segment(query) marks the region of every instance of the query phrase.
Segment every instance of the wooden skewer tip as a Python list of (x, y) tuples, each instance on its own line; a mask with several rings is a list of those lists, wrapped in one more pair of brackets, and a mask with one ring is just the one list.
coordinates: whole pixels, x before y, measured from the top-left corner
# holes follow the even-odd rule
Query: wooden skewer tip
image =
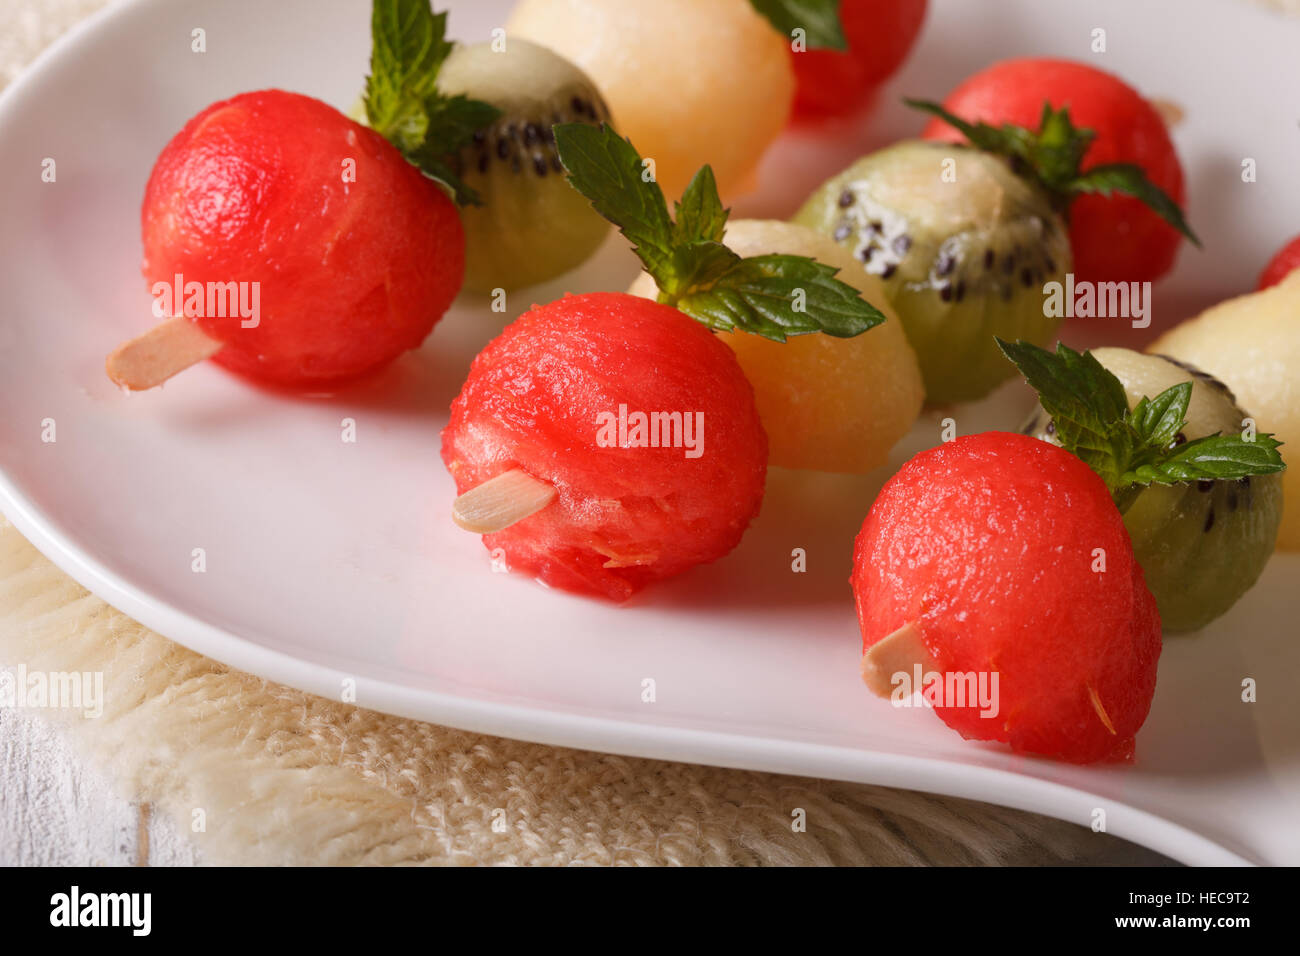
[(452, 508), (452, 518), (459, 527), (476, 534), (490, 534), (503, 530), (546, 507), (556, 498), (558, 493), (555, 486), (516, 468), (499, 474), (457, 497)]
[(131, 390), (143, 390), (157, 386), (181, 371), (216, 354), (224, 344), (209, 336), (192, 320), (182, 315), (168, 319), (141, 335), (122, 344), (107, 356), (105, 367), (109, 378), (116, 384)]

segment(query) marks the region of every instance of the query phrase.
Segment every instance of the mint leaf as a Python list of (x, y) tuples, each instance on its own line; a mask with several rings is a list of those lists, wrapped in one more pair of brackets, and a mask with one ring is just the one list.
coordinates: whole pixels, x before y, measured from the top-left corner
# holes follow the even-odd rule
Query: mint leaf
[(740, 257), (721, 243), (710, 240), (696, 240), (674, 245), (670, 258), (671, 268), (664, 282), (660, 283), (662, 301), (672, 304), (683, 296), (709, 288), (738, 263), (742, 261)]
[(878, 311), (861, 300), (856, 290), (833, 277), (838, 270), (807, 257), (787, 255), (766, 255), (740, 259), (706, 289), (682, 296), (672, 304), (711, 328), (723, 331), (738, 329), (783, 343), (787, 336), (819, 332), (842, 338), (857, 336), (885, 319)]
[(723, 207), (719, 198), (713, 171), (709, 165), (705, 165), (697, 172), (688, 185), (680, 201), (674, 203), (675, 221), (673, 236), (676, 242), (688, 242), (700, 239), (721, 242), (730, 210)]
[(461, 181), (452, 168), (451, 157), (481, 128), (493, 122), (501, 113), (496, 107), (461, 95), (448, 98), (437, 90), (437, 75), (454, 45), (445, 38), (447, 13), (433, 13), (429, 0), (373, 0), (371, 24), (372, 40), (371, 68), (363, 96), (366, 121), (424, 173), (450, 190), (458, 203), (479, 203), (479, 197)]
[(840, 0), (750, 0), (754, 9), (768, 20), (776, 30), (788, 39), (792, 37), (794, 29), (803, 29), (807, 48), (827, 48), (839, 51), (847, 51), (848, 47), (842, 28), (839, 14)]
[(1044, 409), (1055, 416), (1058, 410), (1066, 414), (1076, 409), (1089, 412), (1097, 420), (1104, 423), (1121, 419), (1128, 411), (1127, 398), (1122, 383), (1089, 352), (1079, 353), (1059, 343), (1055, 354), (1023, 340), (1013, 344), (997, 338), (996, 342), (1004, 355), (1014, 363), (1038, 394)]
[(1081, 168), (1084, 157), (1097, 135), (1092, 129), (1076, 127), (1070, 119), (1068, 107), (1057, 110), (1045, 101), (1037, 132), (1010, 123), (997, 127), (981, 122), (969, 123), (932, 101), (904, 99), (906, 105), (939, 118), (959, 131), (976, 148), (1010, 159), (1014, 169), (1047, 190), (1058, 210), (1067, 211), (1072, 200), (1083, 194), (1109, 195), (1117, 193), (1137, 198), (1200, 248), (1201, 243), (1188, 224), (1176, 202), (1147, 178), (1143, 170), (1135, 164), (1121, 163), (1098, 165), (1084, 173)]
[(435, 94), (438, 69), (451, 51), (453, 45), (445, 40), (446, 13), (434, 14), (427, 0), (373, 0), (371, 25), (372, 35), (371, 73), (367, 78), (364, 98), (369, 125), (405, 153), (424, 143), (428, 119), (424, 101)]
[(1213, 435), (1187, 442), (1159, 461), (1141, 465), (1123, 475), (1124, 482), (1137, 484), (1166, 483), (1206, 479), (1225, 480), (1282, 472), (1286, 467), (1276, 449), (1281, 445), (1271, 434), (1259, 433), (1252, 442), (1239, 435)]
[(1188, 381), (1170, 387), (1152, 399), (1144, 397), (1139, 401), (1130, 414), (1130, 421), (1139, 439), (1151, 446), (1159, 448), (1170, 446), (1175, 440), (1186, 421), (1193, 383)]
[(770, 255), (742, 258), (721, 242), (729, 211), (722, 206), (711, 169), (707, 165), (697, 172), (676, 208), (676, 222), (670, 216), (659, 185), (642, 177), (643, 161), (631, 143), (606, 126), (572, 123), (553, 126), (557, 150), (571, 184), (627, 237), (660, 290), (659, 302), (674, 306), (714, 330), (742, 330), (783, 342), (788, 335), (822, 332), (839, 338), (857, 335), (884, 321), (884, 314), (861, 298), (857, 289), (835, 278), (836, 269), (802, 256)]
[(1116, 163), (1097, 166), (1077, 176), (1065, 183), (1064, 188), (1070, 195), (1099, 194), (1106, 196), (1116, 193), (1137, 198), (1197, 246), (1202, 247), (1199, 238), (1193, 233), (1176, 202), (1147, 178), (1143, 170), (1135, 164)]
[(440, 95), (426, 99), (425, 108), (427, 119), (426, 140), (422, 147), (423, 151), (437, 150), (443, 156), (453, 153), (469, 143), (476, 132), (494, 122), (502, 113), (498, 108), (482, 101), (474, 100), (463, 94), (448, 97)]
[(559, 158), (567, 171), (569, 180), (592, 204), (599, 213), (618, 227), (620, 231), (634, 246), (646, 269), (662, 288), (674, 275), (673, 254), (674, 230), (662, 191), (656, 182), (644, 180), (642, 159), (630, 142), (616, 134), (603, 123), (599, 128), (581, 122), (553, 126)]
[(1172, 483), (1203, 479), (1227, 480), (1282, 471), (1286, 466), (1277, 450), (1279, 443), (1269, 434), (1258, 434), (1253, 441), (1240, 436), (1215, 435), (1176, 445), (1177, 437), (1186, 425), (1186, 414), (1193, 388), (1192, 381), (1176, 384), (1153, 398), (1142, 397), (1130, 412), (1122, 383), (1088, 352), (1080, 354), (1059, 343), (1055, 354), (1025, 341), (1012, 344), (996, 339), (998, 346), (1038, 392), (1041, 406), (1052, 416), (1062, 447), (1078, 456), (1103, 478), (1121, 510), (1131, 505), (1141, 487), (1153, 483)]

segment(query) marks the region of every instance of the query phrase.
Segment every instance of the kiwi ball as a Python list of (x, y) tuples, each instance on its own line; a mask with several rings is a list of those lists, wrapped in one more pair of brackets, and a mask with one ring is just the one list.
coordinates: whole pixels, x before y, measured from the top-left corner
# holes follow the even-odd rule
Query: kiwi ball
[(501, 50), (488, 43), (456, 48), (441, 68), (437, 85), (447, 95), (463, 94), (494, 105), (503, 112), (493, 124), (477, 132), (472, 141), (450, 160), (453, 171), (482, 199), (482, 205), (467, 205), (461, 210), (466, 240), (465, 289), (481, 292), (524, 287), (553, 278), (578, 266), (598, 248), (610, 226), (568, 182), (556, 150), (552, 125), (577, 121), (595, 124), (610, 121), (610, 113), (594, 82), (574, 64), (548, 49), (511, 36)]
[(1289, 467), (1281, 475), (1286, 503), (1277, 545), (1282, 550), (1300, 551), (1300, 269), (1277, 285), (1255, 293), (1228, 300), (1169, 330), (1148, 349), (1204, 368), (1226, 383), (1253, 415), (1258, 432), (1272, 433), (1283, 445), (1279, 451)]
[(1046, 314), (1044, 285), (1053, 281), (1062, 282), (1072, 263), (1066, 227), (1042, 189), (1013, 172), (1005, 159), (967, 147), (906, 140), (864, 157), (822, 185), (805, 203), (793, 219), (829, 236), (853, 255), (862, 270), (880, 279), (916, 353), (930, 405), (979, 399), (1016, 372), (998, 349), (993, 337), (1048, 345), (1061, 319)]
[[(1282, 476), (1275, 474), (1232, 480), (1207, 480), (1147, 486), (1123, 515), (1138, 560), (1157, 603), (1164, 629), (1169, 632), (1196, 631), (1229, 610), (1256, 582), (1273, 549), (1282, 515)], [(1193, 384), (1186, 425), (1174, 442), (1181, 443), (1214, 434), (1240, 431), (1246, 414), (1230, 389), (1216, 378), (1188, 364), (1164, 356), (1144, 354), (1120, 348), (1092, 349), (1093, 356), (1122, 382), (1131, 408), (1144, 396), (1152, 398), (1171, 387), (1191, 380)], [(1025, 433), (1059, 445), (1051, 418), (1039, 407), (1025, 427)]]

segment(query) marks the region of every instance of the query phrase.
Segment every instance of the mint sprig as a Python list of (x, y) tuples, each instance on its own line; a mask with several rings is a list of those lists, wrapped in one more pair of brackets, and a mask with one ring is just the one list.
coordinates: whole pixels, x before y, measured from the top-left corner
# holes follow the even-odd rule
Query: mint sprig
[(825, 48), (841, 51), (848, 49), (839, 14), (840, 0), (750, 0), (754, 9), (769, 21), (775, 29), (789, 39), (795, 29), (802, 29), (808, 49)]
[(1271, 434), (1260, 433), (1249, 439), (1240, 434), (1217, 434), (1188, 441), (1180, 440), (1194, 383), (1178, 383), (1154, 397), (1143, 397), (1130, 411), (1123, 384), (1089, 352), (1079, 353), (1060, 343), (1054, 353), (1025, 341), (1009, 343), (999, 338), (995, 341), (1038, 394), (1043, 409), (1052, 417), (1060, 445), (1086, 462), (1104, 481), (1122, 510), (1136, 499), (1135, 491), (1152, 483), (1169, 484), (1194, 480), (1228, 480), (1281, 472), (1286, 466), (1277, 450), (1281, 445)]
[(444, 185), (460, 204), (480, 204), (479, 196), (456, 176), (448, 162), (450, 156), (468, 143), (475, 132), (493, 122), (501, 113), (495, 106), (460, 95), (447, 97), (437, 90), (437, 74), (454, 45), (445, 38), (447, 13), (433, 13), (429, 0), (374, 0), (372, 8), (372, 55), (364, 95), (367, 122), (427, 175)]
[(791, 335), (821, 332), (838, 337), (853, 337), (884, 321), (884, 314), (861, 298), (857, 289), (833, 277), (839, 270), (803, 256), (770, 255), (742, 258), (721, 243), (729, 211), (722, 206), (710, 166), (699, 169), (675, 207), (676, 221), (670, 215), (660, 186), (645, 173), (645, 164), (633, 145), (604, 124), (568, 123), (553, 126), (558, 155), (572, 185), (633, 244), (636, 253), (661, 290), (657, 301), (673, 306), (712, 329), (726, 332), (738, 329), (781, 342)]
[(1075, 198), (1085, 194), (1109, 195), (1116, 193), (1137, 198), (1197, 246), (1202, 246), (1176, 202), (1148, 178), (1140, 166), (1129, 163), (1115, 163), (1096, 166), (1085, 172), (1081, 170), (1083, 158), (1097, 135), (1094, 130), (1074, 126), (1067, 108), (1055, 110), (1045, 101), (1037, 132), (1012, 124), (993, 126), (983, 122), (969, 123), (932, 101), (905, 99), (906, 105), (940, 118), (963, 134), (976, 148), (1009, 158), (1017, 172), (1033, 180), (1048, 192), (1059, 211), (1064, 213)]

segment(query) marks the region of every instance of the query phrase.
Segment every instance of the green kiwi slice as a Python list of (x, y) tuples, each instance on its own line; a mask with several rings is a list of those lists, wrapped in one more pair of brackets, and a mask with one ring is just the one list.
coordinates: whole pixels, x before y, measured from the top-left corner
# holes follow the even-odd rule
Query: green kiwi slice
[[(1196, 631), (1224, 613), (1256, 582), (1274, 548), (1281, 519), (1282, 475), (1276, 474), (1229, 480), (1211, 480), (1145, 487), (1123, 517), (1148, 585), (1156, 600), (1166, 632)], [(1212, 376), (1175, 359), (1117, 348), (1098, 348), (1091, 354), (1123, 383), (1131, 408), (1144, 396), (1154, 396), (1177, 383), (1194, 382), (1182, 439), (1191, 440), (1215, 433), (1239, 432), (1247, 415), (1226, 385)], [(1039, 407), (1024, 428), (1025, 433), (1058, 444), (1050, 417)]]
[(461, 209), (466, 239), (465, 289), (482, 292), (523, 287), (553, 278), (581, 264), (594, 252), (608, 232), (609, 225), (567, 181), (555, 149), (552, 124), (572, 122), (598, 123), (610, 121), (610, 113), (595, 84), (574, 64), (545, 48), (511, 36), (501, 50), (488, 43), (456, 48), (441, 68), (437, 85), (445, 95), (463, 94), (495, 105), (503, 114), (490, 126), (476, 133), (473, 141), (450, 160), (454, 173), (479, 194), (484, 204)]
[(1045, 191), (1013, 172), (1006, 159), (966, 147), (906, 140), (864, 157), (819, 187), (794, 217), (794, 221), (817, 229), (848, 249), (869, 273), (879, 276), (918, 357), (930, 405), (977, 399), (1016, 373), (997, 348), (993, 336), (1047, 345), (1061, 320), (1046, 315), (1044, 283), (1063, 280), (1072, 265), (1067, 230)]

